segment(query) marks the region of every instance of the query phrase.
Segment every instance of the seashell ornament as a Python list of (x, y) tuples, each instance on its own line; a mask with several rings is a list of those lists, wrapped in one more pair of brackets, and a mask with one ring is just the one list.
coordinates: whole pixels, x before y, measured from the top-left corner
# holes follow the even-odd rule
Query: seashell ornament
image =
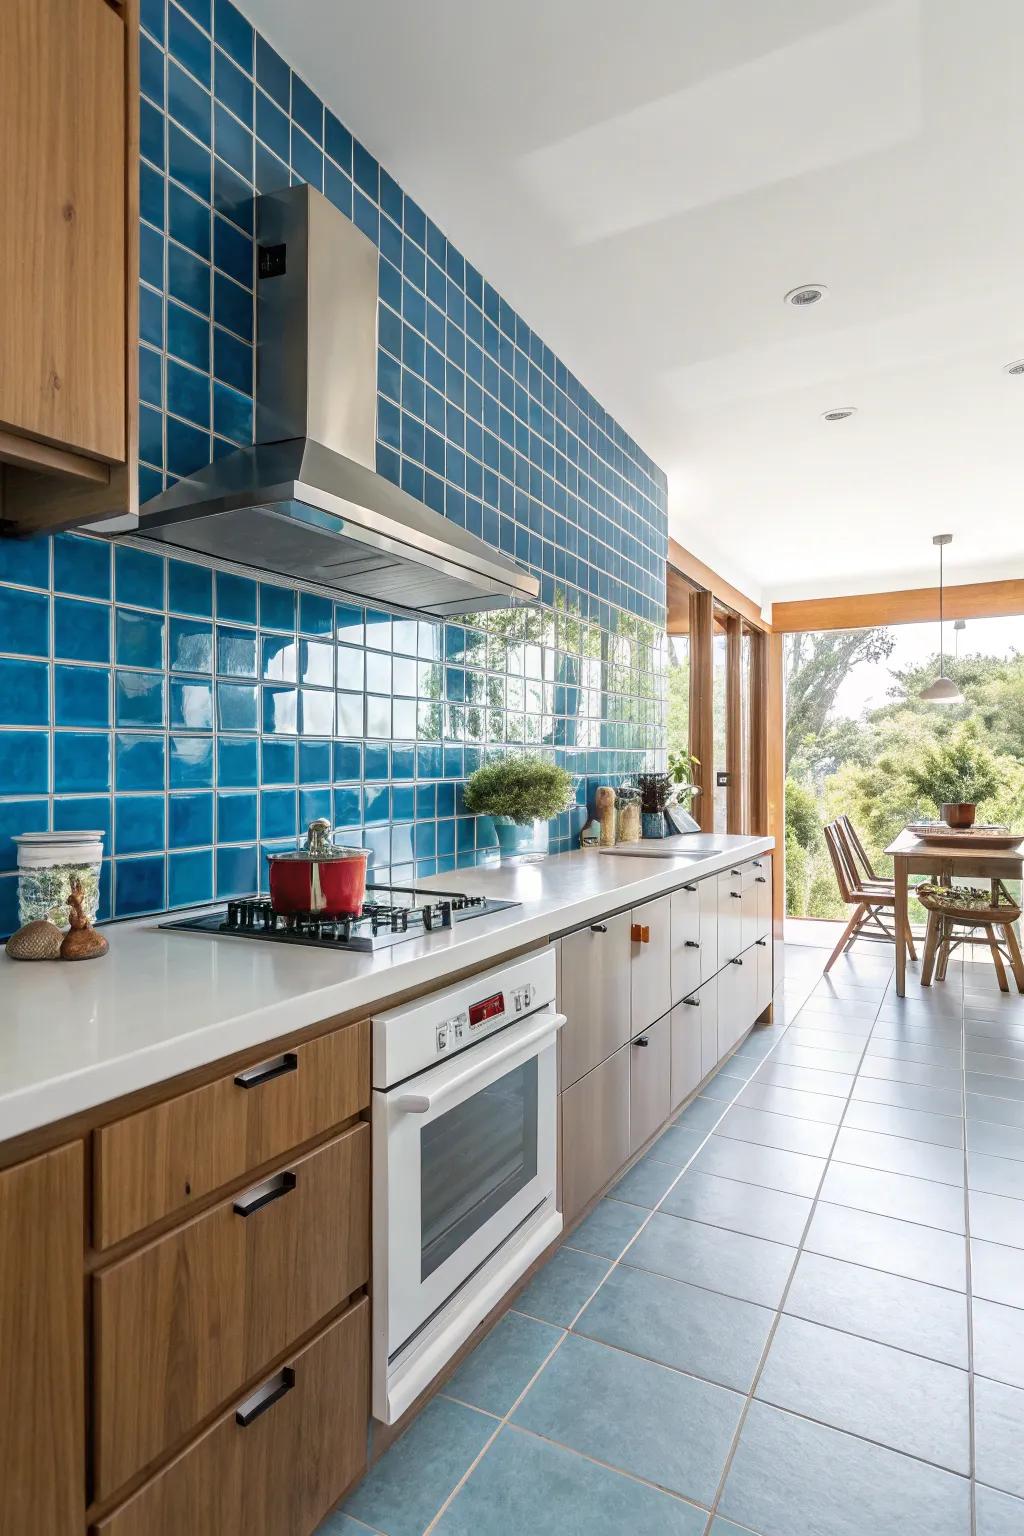
[(54, 960), (59, 958), (63, 936), (61, 930), (48, 919), (37, 919), (24, 925), (9, 937), (5, 946), (5, 953), (13, 960)]

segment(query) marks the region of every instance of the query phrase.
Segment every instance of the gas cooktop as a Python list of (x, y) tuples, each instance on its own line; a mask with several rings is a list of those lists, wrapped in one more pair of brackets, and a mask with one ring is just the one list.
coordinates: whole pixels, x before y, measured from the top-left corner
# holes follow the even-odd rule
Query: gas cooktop
[(431, 932), (450, 929), (455, 923), (514, 907), (519, 903), (450, 892), (368, 884), (360, 917), (283, 916), (275, 912), (269, 900), (258, 895), (232, 900), (223, 908), (191, 917), (176, 918), (161, 924), (161, 928), (198, 933), (217, 937), (224, 936), (370, 953)]

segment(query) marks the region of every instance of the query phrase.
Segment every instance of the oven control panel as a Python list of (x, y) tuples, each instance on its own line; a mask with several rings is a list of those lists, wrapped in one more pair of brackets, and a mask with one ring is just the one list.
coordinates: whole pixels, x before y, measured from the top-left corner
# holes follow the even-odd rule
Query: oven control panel
[(415, 1072), (471, 1046), (475, 1042), (555, 1002), (555, 954), (549, 948), (473, 978), (454, 988), (440, 990), (417, 1002), (373, 1019), (373, 1059), (374, 1087), (383, 1088), (403, 1080)]

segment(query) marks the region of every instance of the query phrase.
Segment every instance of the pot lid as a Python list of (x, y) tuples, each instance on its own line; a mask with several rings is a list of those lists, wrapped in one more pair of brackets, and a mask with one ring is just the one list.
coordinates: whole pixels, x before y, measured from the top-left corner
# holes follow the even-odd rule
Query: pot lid
[(332, 844), (331, 839), (332, 829), (330, 821), (325, 818), (318, 818), (308, 823), (305, 847), (269, 855), (269, 862), (288, 861), (324, 861), (354, 858), (367, 859), (368, 853), (366, 849)]

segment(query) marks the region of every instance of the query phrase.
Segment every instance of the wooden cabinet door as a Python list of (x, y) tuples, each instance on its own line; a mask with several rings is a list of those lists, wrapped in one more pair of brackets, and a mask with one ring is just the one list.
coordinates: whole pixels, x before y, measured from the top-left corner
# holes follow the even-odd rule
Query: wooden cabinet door
[(716, 974), (719, 968), (720, 943), (718, 929), (718, 913), (719, 903), (717, 879), (714, 875), (697, 883), (700, 913), (700, 983), (705, 983)]
[(228, 1400), (267, 1365), (344, 1301), (369, 1278), (369, 1206), (370, 1126), (362, 1122), (330, 1142), (98, 1274), (93, 1280), (95, 1328), (94, 1370), (96, 1495), (106, 1498)]
[(0, 217), (7, 248), (5, 275), (0, 287), (0, 427), (93, 457), (119, 463), (126, 458), (126, 375), (125, 22), (107, 0), (4, 0), (0, 8)]
[(364, 1297), (208, 1429), (192, 1446), (96, 1527), (97, 1536), (309, 1536), (365, 1466), (369, 1409), (369, 1302)]
[(631, 994), (631, 1032), (634, 1036), (667, 1013), (671, 1005), (671, 898), (665, 895), (633, 909), (631, 915), (632, 958), (630, 970)]
[(83, 1259), (84, 1247), (84, 1182), (82, 1142), (75, 1142), (0, 1173), (0, 1536), (80, 1536), (85, 1512)]
[(646, 1029), (634, 1038), (630, 1047), (630, 1103), (629, 1114), (630, 1154), (634, 1153), (650, 1139), (667, 1118), (670, 1109), (671, 1073), (671, 1045), (670, 1014)]
[(630, 914), (620, 913), (562, 938), (559, 1007), (568, 1020), (560, 1033), (561, 1083), (564, 1090), (626, 1043), (630, 1035)]
[(568, 1224), (609, 1181), (629, 1157), (630, 1046), (626, 1045), (561, 1094), (561, 1186), (563, 1215)]
[(756, 892), (756, 939), (772, 935), (772, 891), (773, 861), (770, 856), (766, 855), (752, 862)]
[(692, 1002), (685, 1000), (674, 1007), (669, 1017), (671, 1040), (671, 1081), (670, 1110), (677, 1108), (696, 1088), (702, 1079), (702, 1011), (699, 991)]
[(671, 1001), (674, 1006), (693, 992), (701, 983), (701, 953), (702, 947), (700, 893), (698, 884), (694, 883), (685, 886), (671, 894)]

